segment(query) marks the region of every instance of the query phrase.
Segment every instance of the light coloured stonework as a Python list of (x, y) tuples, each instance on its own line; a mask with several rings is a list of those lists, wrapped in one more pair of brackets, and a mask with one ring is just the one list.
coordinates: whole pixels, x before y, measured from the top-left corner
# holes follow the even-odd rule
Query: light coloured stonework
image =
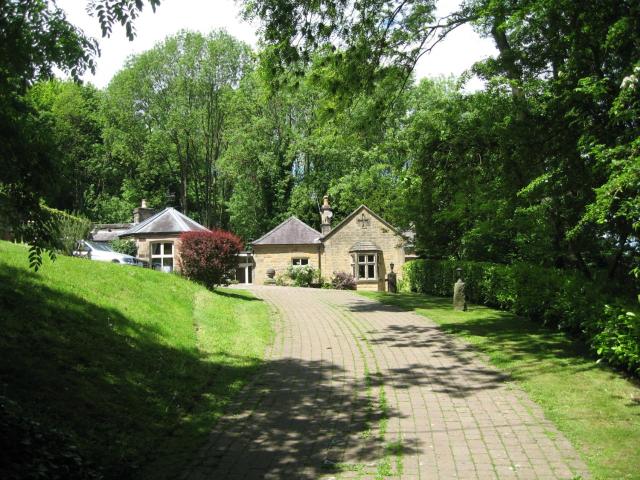
[(311, 245), (258, 245), (254, 246), (254, 258), (255, 264), (254, 283), (261, 284), (265, 283), (267, 269), (272, 268), (276, 271), (276, 276), (286, 271), (289, 266), (291, 266), (294, 258), (304, 258), (308, 259), (308, 264), (316, 269), (320, 269), (320, 263), (319, 244), (313, 244)]
[[(353, 246), (360, 242), (371, 242), (381, 249), (377, 252), (377, 281), (358, 280), (358, 289), (386, 291), (385, 279), (390, 267), (390, 263), (394, 263), (394, 269), (400, 279), (405, 257), (404, 246), (405, 240), (394, 228), (382, 220), (365, 206), (361, 206), (344, 221), (322, 239), (323, 248), (322, 259), (322, 274), (327, 278), (340, 271), (353, 273), (353, 255), (358, 255), (358, 252), (350, 252)], [(373, 252), (361, 252), (366, 255)]]
[[(254, 244), (255, 275), (254, 282), (258, 284), (264, 284), (269, 267), (276, 271), (276, 276), (282, 273), (293, 264), (293, 258), (307, 258), (310, 266), (320, 270), (320, 274), (325, 280), (329, 280), (338, 272), (346, 272), (354, 275), (357, 279), (357, 289), (386, 291), (386, 277), (392, 262), (399, 280), (402, 276), (402, 267), (405, 261), (405, 249), (406, 239), (393, 227), (365, 206), (360, 207), (332, 229), (326, 223), (331, 219), (325, 214), (330, 208), (325, 197), (322, 214), (324, 236), (316, 231), (319, 236), (312, 244), (258, 244)], [(276, 236), (282, 233), (282, 228), (289, 228), (297, 222), (299, 227), (300, 220), (295, 219), (294, 223), (289, 219), (263, 237)], [(368, 265), (359, 266), (359, 261), (363, 254)], [(366, 278), (358, 278), (363, 271)]]

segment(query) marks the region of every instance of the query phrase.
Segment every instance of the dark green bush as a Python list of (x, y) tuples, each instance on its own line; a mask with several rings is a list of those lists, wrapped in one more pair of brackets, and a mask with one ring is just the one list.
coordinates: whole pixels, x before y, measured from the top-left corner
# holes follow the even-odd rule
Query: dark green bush
[(82, 216), (73, 214), (48, 207), (43, 206), (43, 210), (49, 215), (51, 226), (56, 243), (54, 249), (66, 255), (71, 256), (77, 247), (78, 241), (87, 238), (91, 228), (91, 222)]
[(58, 430), (44, 425), (25, 414), (17, 404), (4, 396), (0, 395), (0, 462), (0, 478), (8, 480), (31, 479), (87, 480), (103, 478), (102, 474), (79, 454), (78, 449), (69, 435)]
[(580, 336), (591, 348), (596, 355), (619, 367), (623, 368), (640, 375), (640, 326), (638, 316), (621, 307), (610, 307), (617, 302), (603, 293), (603, 289), (578, 273), (520, 263), (505, 265), (479, 262), (457, 261), (415, 260), (404, 265), (404, 277), (411, 291), (442, 296), (452, 296), (457, 268), (461, 268), (466, 287), (468, 301), (508, 311)]

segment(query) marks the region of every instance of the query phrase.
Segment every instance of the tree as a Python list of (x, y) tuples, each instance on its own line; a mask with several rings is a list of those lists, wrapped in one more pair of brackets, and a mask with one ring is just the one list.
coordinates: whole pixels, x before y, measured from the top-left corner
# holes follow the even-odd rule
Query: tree
[(76, 79), (87, 69), (94, 69), (93, 55), (97, 53), (97, 44), (68, 23), (62, 11), (44, 0), (13, 0), (0, 3), (0, 213), (18, 236), (30, 242), (32, 246), (32, 265), (37, 268), (41, 263), (40, 254), (53, 240), (46, 214), (40, 209), (40, 198), (50, 192), (55, 176), (55, 157), (50, 151), (52, 140), (51, 126), (47, 119), (40, 117), (26, 93), (35, 80), (50, 78), (54, 67), (67, 71)]
[(223, 205), (229, 197), (230, 188), (221, 172), (220, 161), (227, 147), (226, 126), (233, 98), (243, 77), (253, 66), (249, 47), (220, 30), (205, 37), (199, 33), (183, 32), (168, 39), (151, 50), (131, 59), (126, 68), (115, 76), (108, 88), (105, 98), (106, 142), (112, 157), (123, 163), (130, 161), (134, 170), (131, 181), (132, 188), (156, 204), (165, 202), (167, 192), (175, 195), (183, 212), (193, 216), (209, 226), (216, 225), (226, 226), (228, 219)]
[[(0, 215), (7, 226), (13, 229), (15, 234), (31, 244), (30, 262), (36, 269), (41, 263), (41, 252), (51, 244), (53, 239), (47, 216), (40, 207), (41, 197), (50, 191), (56, 171), (50, 148), (53, 143), (48, 122), (36, 113), (26, 94), (35, 81), (52, 78), (54, 66), (68, 73), (77, 80), (86, 69), (93, 70), (99, 50), (95, 40), (90, 39), (68, 22), (62, 10), (46, 0), (8, 0), (0, 3)], [(133, 36), (132, 22), (143, 6), (142, 0), (131, 2), (124, 0), (97, 0), (90, 3), (90, 9), (95, 9), (105, 34), (109, 32), (112, 24), (117, 21), (125, 25), (129, 38)], [(148, 0), (153, 8), (159, 4), (159, 0)]]
[(237, 255), (242, 249), (243, 245), (239, 237), (229, 232), (221, 230), (215, 230), (208, 232), (187, 232), (182, 234), (180, 238), (181, 243), (180, 258), (181, 271), (187, 277), (202, 284), (211, 289), (226, 282), (231, 272), (237, 265)]

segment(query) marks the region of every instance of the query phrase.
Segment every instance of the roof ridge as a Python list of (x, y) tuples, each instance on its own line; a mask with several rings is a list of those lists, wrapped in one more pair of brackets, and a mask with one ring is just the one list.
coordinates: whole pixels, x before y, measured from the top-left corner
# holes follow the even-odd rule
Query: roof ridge
[(183, 216), (183, 214), (175, 209), (171, 207), (167, 207), (167, 209), (172, 216), (176, 219), (183, 229), (187, 230), (189, 228), (188, 226), (181, 217)]
[(291, 215), (275, 227), (251, 243), (255, 245), (262, 244), (266, 240), (277, 232), (285, 227), (289, 223), (294, 222), (304, 227), (310, 233), (312, 232), (318, 238), (314, 238), (313, 242), (308, 243), (318, 243), (318, 239), (323, 235), (318, 231), (304, 222), (294, 215)]

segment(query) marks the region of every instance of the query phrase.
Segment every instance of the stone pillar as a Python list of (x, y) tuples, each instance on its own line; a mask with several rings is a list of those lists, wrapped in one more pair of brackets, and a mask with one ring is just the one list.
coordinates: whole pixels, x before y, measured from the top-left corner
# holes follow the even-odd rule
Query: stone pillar
[(387, 282), (388, 286), (387, 291), (390, 293), (397, 293), (397, 274), (393, 271), (394, 265), (394, 263), (390, 263), (390, 271), (387, 275)]
[(454, 285), (453, 304), (454, 310), (463, 311), (467, 311), (467, 306), (465, 290), (465, 284), (461, 277), (461, 270), (459, 267), (456, 271), (458, 275), (458, 280)]

